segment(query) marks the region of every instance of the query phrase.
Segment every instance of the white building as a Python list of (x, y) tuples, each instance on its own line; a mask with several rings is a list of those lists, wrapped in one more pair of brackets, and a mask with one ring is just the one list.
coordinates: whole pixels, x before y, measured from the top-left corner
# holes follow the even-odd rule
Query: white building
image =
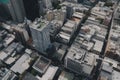
[(86, 75), (84, 76), (89, 76), (94, 68), (94, 67), (96, 63), (96, 59), (94, 54), (90, 53), (89, 53), (86, 51), (80, 48), (78, 47), (80, 46), (73, 45), (70, 49), (68, 53), (67, 54), (66, 58), (65, 59), (65, 67), (73, 71), (74, 72), (78, 73), (79, 74)]

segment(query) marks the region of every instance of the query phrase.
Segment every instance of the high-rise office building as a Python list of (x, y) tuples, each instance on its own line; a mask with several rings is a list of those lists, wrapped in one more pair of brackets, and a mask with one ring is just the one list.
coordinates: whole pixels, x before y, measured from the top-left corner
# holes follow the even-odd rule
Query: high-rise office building
[(72, 18), (73, 12), (74, 12), (73, 7), (72, 5), (68, 5), (66, 11), (67, 9), (67, 18), (70, 19)]
[(52, 4), (51, 0), (38, 0), (39, 12), (39, 13), (42, 17), (49, 9), (52, 9)]
[(23, 22), (25, 17), (25, 12), (23, 2), (22, 0), (9, 0), (8, 2), (4, 3), (8, 8), (8, 12), (9, 11), (11, 15), (13, 20), (16, 22)]
[(7, 20), (11, 20), (12, 18), (8, 10), (7, 11), (7, 7), (3, 4), (5, 3), (0, 2), (0, 21), (2, 22), (3, 20), (3, 22)]
[(40, 17), (39, 11), (39, 7), (38, 3), (39, 5), (38, 0), (23, 0), (24, 5), (27, 19), (34, 21), (36, 19), (34, 18)]
[(38, 0), (39, 10), (39, 15), (42, 16), (45, 14), (45, 10), (44, 5), (42, 0)]
[(50, 29), (49, 31), (50, 27), (49, 29), (50, 25), (49, 22), (42, 20), (39, 18), (40, 19), (36, 19), (35, 22), (34, 22), (30, 25), (30, 29), (32, 34), (33, 42), (33, 44), (36, 50), (40, 51), (38, 52), (42, 52), (46, 51), (47, 47), (48, 48), (50, 44), (50, 31), (49, 33)]
[(52, 6), (51, 0), (42, 0), (44, 4), (45, 8), (49, 9), (53, 7)]

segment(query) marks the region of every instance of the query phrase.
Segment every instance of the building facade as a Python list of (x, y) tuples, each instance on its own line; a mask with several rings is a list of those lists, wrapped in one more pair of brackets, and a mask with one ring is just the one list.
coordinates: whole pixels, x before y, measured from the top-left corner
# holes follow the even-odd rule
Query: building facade
[(10, 13), (12, 17), (13, 21), (18, 22), (23, 22), (25, 17), (25, 12), (23, 2), (22, 0), (9, 0), (7, 4), (6, 2), (5, 4), (8, 8), (8, 10)]
[[(30, 29), (32, 34), (33, 43), (36, 50), (38, 50), (39, 52), (43, 52), (46, 51), (47, 48), (49, 47), (50, 44), (50, 32), (49, 32), (49, 27), (50, 27), (49, 22), (41, 20), (40, 19), (37, 20), (30, 25)], [(40, 21), (39, 20), (40, 20)]]

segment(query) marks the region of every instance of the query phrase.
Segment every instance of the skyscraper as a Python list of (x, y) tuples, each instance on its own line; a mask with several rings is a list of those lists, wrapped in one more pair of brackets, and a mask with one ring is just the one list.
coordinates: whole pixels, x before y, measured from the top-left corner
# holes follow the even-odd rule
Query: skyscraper
[(42, 0), (38, 0), (39, 8), (39, 15), (42, 16), (45, 14), (45, 10), (44, 5)]
[(49, 22), (42, 20), (39, 18), (40, 19), (36, 19), (35, 22), (34, 22), (30, 25), (30, 29), (32, 34), (33, 42), (33, 44), (36, 50), (40, 51), (38, 52), (42, 52), (46, 51), (46, 50), (50, 44), (50, 34), (49, 36), (50, 32), (49, 31), (50, 27), (49, 29), (50, 25)]
[(49, 9), (52, 9), (52, 4), (51, 0), (38, 0), (39, 9), (39, 13), (42, 17)]
[(12, 19), (12, 18), (8, 10), (7, 9), (7, 8), (2, 1), (1, 3), (0, 1), (0, 21), (4, 21)]
[(67, 9), (67, 17), (69, 20), (72, 16), (74, 11), (73, 9), (73, 6), (72, 5), (68, 5), (66, 11)]
[(22, 0), (10, 0), (4, 4), (8, 7), (8, 11), (9, 11), (11, 15), (13, 20), (16, 22), (23, 22), (25, 17), (25, 12), (23, 2)]
[(27, 19), (34, 21), (36, 19), (34, 18), (40, 17), (39, 11), (39, 7), (38, 3), (39, 5), (38, 0), (23, 0), (24, 5)]
[(44, 4), (45, 8), (49, 9), (53, 7), (52, 6), (51, 0), (42, 0)]

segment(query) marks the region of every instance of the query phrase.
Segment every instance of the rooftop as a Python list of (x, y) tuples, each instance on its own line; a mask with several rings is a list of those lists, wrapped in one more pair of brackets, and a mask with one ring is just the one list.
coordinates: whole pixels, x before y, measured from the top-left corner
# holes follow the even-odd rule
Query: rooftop
[(72, 28), (76, 27), (76, 22), (74, 21), (68, 20), (70, 21), (67, 21), (64, 25), (65, 27)]
[(40, 56), (38, 60), (37, 60), (33, 66), (33, 68), (42, 74), (45, 73), (45, 72), (49, 66), (51, 62), (50, 60), (42, 56)]
[(8, 34), (6, 38), (4, 40), (4, 46), (8, 46), (12, 41), (13, 43), (13, 41), (15, 38), (15, 36), (11, 34)]
[(79, 33), (74, 42), (74, 44), (75, 44), (79, 47), (80, 47), (85, 50), (90, 51), (92, 51), (94, 53), (100, 53), (102, 50), (104, 43), (107, 33), (107, 27), (103, 25), (102, 25), (95, 23), (94, 25), (94, 22), (88, 20), (88, 21), (85, 22), (81, 28)]
[(93, 66), (95, 61), (95, 56), (92, 54), (90, 54), (86, 51), (80, 48), (76, 47), (73, 45), (70, 49), (68, 53), (67, 54), (66, 58), (69, 58), (81, 64), (82, 66), (82, 64), (89, 65)]
[(7, 68), (1, 68), (0, 71), (0, 80), (2, 80), (6, 75), (9, 71)]
[(74, 74), (68, 72), (62, 71), (62, 72), (59, 77), (58, 80), (73, 80), (74, 76)]
[(30, 73), (27, 73), (23, 79), (21, 80), (40, 80), (38, 79)]
[(104, 42), (103, 42), (99, 40), (95, 40), (94, 38), (95, 44), (93, 48), (93, 50), (98, 51), (100, 53), (102, 50)]
[(79, 24), (81, 20), (81, 19), (73, 17), (71, 20), (75, 21), (78, 25)]
[(120, 80), (120, 72), (114, 70), (112, 74), (112, 80)]
[(100, 80), (104, 79), (103, 78), (107, 80), (119, 80), (120, 78), (120, 71), (119, 70), (115, 70), (113, 67), (115, 66), (111, 64), (114, 64), (112, 63), (111, 63), (104, 61), (102, 65), (102, 69), (100, 73)]
[[(107, 49), (107, 55), (113, 59), (113, 58), (118, 61), (120, 56), (120, 34), (119, 36), (120, 30), (120, 22), (117, 18), (116, 20), (116, 16), (119, 17), (118, 15), (120, 12), (117, 11), (117, 10), (119, 6), (116, 8), (115, 14), (114, 12), (114, 17), (113, 18), (111, 27), (112, 27), (110, 34), (109, 42), (107, 43), (110, 43), (106, 46), (108, 46)], [(117, 57), (109, 56), (111, 55), (117, 55)]]
[(49, 66), (47, 70), (43, 76), (38, 78), (40, 79), (38, 80), (53, 80), (54, 77), (58, 69), (58, 67), (53, 66)]
[(43, 20), (40, 18), (37, 19), (32, 23), (30, 25), (31, 28), (41, 31), (49, 25), (49, 22), (45, 20)]
[(11, 67), (11, 70), (15, 72), (15, 73), (19, 73), (22, 74), (25, 70), (29, 68), (30, 65), (29, 64), (31, 60), (31, 57), (27, 54), (25, 54), (21, 56), (19, 60), (17, 60), (15, 64)]
[(112, 73), (113, 69), (112, 65), (111, 67), (109, 63), (104, 62), (102, 66), (102, 70), (103, 70), (109, 73)]
[(73, 12), (73, 17), (79, 18), (79, 19), (83, 18), (84, 14), (79, 12), (75, 12), (74, 14)]
[(81, 4), (73, 3), (65, 1), (59, 5), (66, 6), (71, 6), (75, 9), (73, 10), (85, 11), (90, 10), (88, 8)]
[(70, 36), (72, 35), (69, 34), (64, 32), (60, 32), (59, 35), (60, 37), (68, 41), (70, 40)]
[(6, 54), (11, 55), (14, 51), (21, 52), (24, 47), (22, 44), (13, 42), (14, 43), (11, 43), (8, 47), (3, 50)]
[(112, 15), (111, 13), (113, 12), (112, 8), (104, 5), (106, 3), (102, 2), (104, 3), (100, 2), (93, 8), (92, 7), (92, 12), (91, 13), (95, 15), (101, 16), (105, 16)]

